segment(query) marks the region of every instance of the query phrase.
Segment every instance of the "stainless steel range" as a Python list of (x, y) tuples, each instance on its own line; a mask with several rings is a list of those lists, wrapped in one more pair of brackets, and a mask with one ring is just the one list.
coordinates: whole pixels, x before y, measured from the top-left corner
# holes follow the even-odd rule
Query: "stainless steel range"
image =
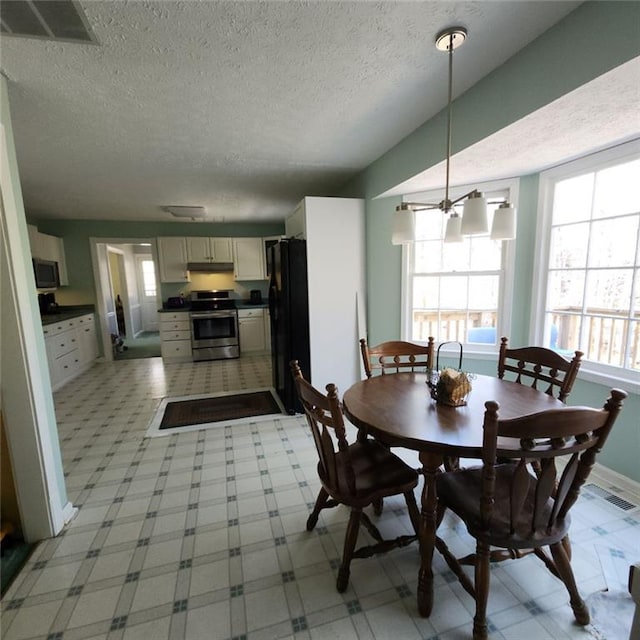
[(231, 290), (218, 290), (204, 291), (200, 290), (191, 292), (190, 303), (191, 308), (190, 315), (192, 354), (194, 361), (236, 358), (240, 357), (238, 318), (235, 302), (230, 296)]

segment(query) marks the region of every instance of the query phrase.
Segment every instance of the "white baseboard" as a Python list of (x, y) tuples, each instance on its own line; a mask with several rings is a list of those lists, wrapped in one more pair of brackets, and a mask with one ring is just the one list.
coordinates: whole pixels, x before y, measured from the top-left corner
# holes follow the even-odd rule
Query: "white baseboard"
[(63, 520), (65, 525), (71, 521), (77, 516), (78, 512), (78, 508), (73, 506), (72, 502), (67, 502), (62, 511)]
[(592, 482), (620, 497), (624, 498), (638, 507), (640, 507), (640, 483), (637, 482), (599, 463), (595, 463), (587, 482)]

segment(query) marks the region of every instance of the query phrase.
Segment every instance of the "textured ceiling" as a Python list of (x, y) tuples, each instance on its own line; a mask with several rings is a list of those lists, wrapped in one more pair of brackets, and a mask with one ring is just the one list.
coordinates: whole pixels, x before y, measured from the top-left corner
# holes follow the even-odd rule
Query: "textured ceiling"
[[(2, 69), (9, 80), (12, 117), (25, 207), (35, 217), (103, 219), (170, 220), (162, 205), (204, 205), (213, 220), (250, 221), (283, 219), (302, 196), (330, 194), (446, 105), (447, 58), (434, 47), (435, 33), (448, 26), (461, 24), (469, 29), (469, 40), (456, 56), (454, 95), (459, 95), (575, 8), (580, 2), (298, 2), (117, 1), (79, 2), (100, 45), (73, 44), (0, 36)], [(428, 174), (423, 182), (412, 181), (412, 191), (430, 186)]]
[[(475, 186), (482, 182), (534, 173), (619, 143), (634, 139), (640, 135), (640, 83), (640, 58), (635, 58), (558, 99), (494, 134), (456, 154), (451, 161), (451, 184)], [(446, 167), (443, 161), (380, 195), (406, 195), (440, 188), (445, 184)]]

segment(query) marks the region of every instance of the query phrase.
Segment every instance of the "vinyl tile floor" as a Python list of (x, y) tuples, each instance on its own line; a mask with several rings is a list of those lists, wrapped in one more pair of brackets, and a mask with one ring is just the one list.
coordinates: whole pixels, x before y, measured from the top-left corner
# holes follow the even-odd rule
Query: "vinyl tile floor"
[[(377, 557), (353, 561), (349, 589), (341, 595), (334, 587), (348, 513), (344, 507), (323, 511), (313, 533), (304, 528), (318, 489), (315, 449), (302, 416), (287, 416), (154, 438), (143, 436), (162, 397), (269, 387), (271, 381), (269, 357), (255, 356), (232, 360), (168, 365), (158, 358), (98, 364), (54, 394), (68, 498), (80, 511), (59, 536), (41, 542), (2, 600), (1, 632), (4, 640), (42, 639), (47, 640), (210, 640), (336, 639), (451, 640), (471, 637), (473, 603), (437, 553), (434, 558), (435, 606), (429, 619), (419, 617), (415, 599), (419, 558), (416, 544)], [(593, 626), (583, 628), (574, 623), (565, 588), (532, 556), (493, 566), (488, 611), (492, 639), (603, 638)], [(612, 501), (611, 486), (587, 485), (572, 513), (573, 565), (583, 598), (608, 588), (605, 563), (613, 559), (624, 568), (640, 558), (640, 510), (619, 490)], [(378, 524), (384, 534), (408, 533), (411, 527), (400, 500), (387, 500)], [(473, 551), (473, 544), (460, 522), (450, 515), (439, 532), (458, 555)]]

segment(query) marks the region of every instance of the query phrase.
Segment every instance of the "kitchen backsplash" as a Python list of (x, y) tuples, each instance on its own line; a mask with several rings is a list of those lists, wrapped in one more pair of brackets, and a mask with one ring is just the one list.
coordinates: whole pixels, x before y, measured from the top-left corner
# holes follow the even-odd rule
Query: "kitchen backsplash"
[(241, 299), (249, 299), (249, 291), (257, 289), (261, 291), (264, 299), (268, 297), (268, 282), (263, 280), (255, 281), (245, 281), (239, 282), (234, 280), (233, 275), (224, 273), (220, 274), (192, 273), (190, 282), (186, 283), (161, 283), (162, 300), (166, 301), (168, 297), (178, 296), (182, 293), (187, 298), (192, 290), (202, 290), (225, 289), (235, 291), (235, 296)]

